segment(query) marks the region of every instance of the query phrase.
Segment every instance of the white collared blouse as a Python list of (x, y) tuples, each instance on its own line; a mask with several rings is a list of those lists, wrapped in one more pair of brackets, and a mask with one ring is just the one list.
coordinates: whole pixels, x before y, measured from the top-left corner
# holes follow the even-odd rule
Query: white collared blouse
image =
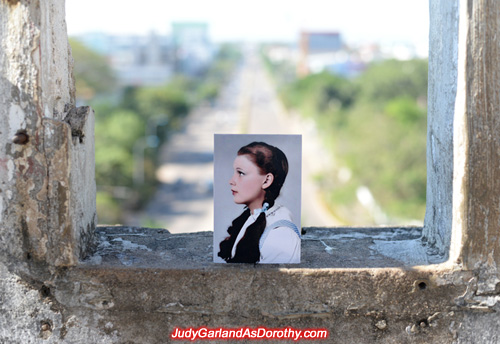
[[(259, 242), (260, 254), (260, 258), (259, 263), (265, 264), (288, 263), (300, 263), (300, 250), (301, 246), (300, 231), (293, 222), (291, 212), (284, 206), (276, 204), (265, 212), (266, 216), (266, 228), (263, 233)], [(236, 239), (232, 249), (232, 258), (235, 254), (237, 245), (244, 235), (248, 227), (256, 221), (260, 213), (255, 211), (245, 222)]]

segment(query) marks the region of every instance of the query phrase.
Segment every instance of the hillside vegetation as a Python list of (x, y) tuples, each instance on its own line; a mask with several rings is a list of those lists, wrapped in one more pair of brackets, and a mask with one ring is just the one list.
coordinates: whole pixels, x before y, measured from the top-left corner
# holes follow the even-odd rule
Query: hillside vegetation
[(372, 64), (356, 78), (348, 79), (325, 72), (301, 78), (294, 78), (292, 66), (277, 65), (265, 60), (278, 85), (280, 95), (286, 107), (314, 120), (326, 145), (334, 158), (335, 166), (316, 177), (324, 193), (324, 199), (336, 215), (351, 224), (384, 223), (400, 223), (415, 219), (422, 221), (425, 213), (426, 187), (426, 161), (427, 73), (428, 65), (426, 60), (412, 60), (408, 61), (386, 60)]
[[(101, 224), (123, 223), (123, 214), (132, 209), (140, 208), (151, 196), (158, 184), (155, 173), (158, 166), (158, 148), (169, 139), (170, 133), (181, 128), (184, 119), (192, 108), (204, 102), (209, 104), (216, 98), (220, 88), (227, 81), (240, 59), (240, 52), (238, 46), (226, 44), (220, 47), (212, 63), (203, 74), (196, 78), (177, 75), (162, 86), (118, 87), (114, 73), (105, 57), (94, 52), (76, 40), (70, 40), (75, 64), (74, 71), (79, 105), (90, 105), (94, 108), (96, 116), (95, 129), (95, 151), (98, 217)], [(147, 223), (143, 225), (155, 225)]]

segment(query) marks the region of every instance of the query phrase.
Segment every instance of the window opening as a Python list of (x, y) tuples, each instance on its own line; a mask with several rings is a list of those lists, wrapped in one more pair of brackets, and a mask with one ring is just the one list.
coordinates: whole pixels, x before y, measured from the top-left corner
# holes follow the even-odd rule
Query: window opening
[[(86, 16), (80, 15), (91, 5), (67, 1), (68, 27), (74, 54), (78, 101), (91, 104), (96, 110), (96, 154), (99, 218), (102, 224), (123, 223), (142, 226), (167, 228), (173, 232), (212, 230), (212, 133), (240, 132), (300, 133), (304, 135), (304, 173), (307, 179), (303, 186), (303, 226), (320, 225), (422, 224), (425, 193), (425, 135), (413, 136), (412, 125), (425, 126), (428, 4), (412, 4), (415, 8), (411, 12), (396, 1), (352, 2), (337, 9), (323, 2), (275, 2), (259, 9), (259, 15), (240, 17), (236, 14), (226, 23), (220, 18), (221, 8), (230, 6), (230, 2), (214, 1), (203, 17), (193, 15), (187, 1), (161, 12), (156, 1), (147, 24), (141, 23), (136, 8), (120, 7), (135, 21), (115, 22), (109, 27), (83, 27)], [(282, 101), (289, 116), (281, 118), (284, 125), (269, 128), (266, 116), (276, 111), (282, 116)], [(91, 80), (82, 63), (83, 56), (99, 81)], [(153, 12), (172, 13), (158, 22)], [(378, 141), (387, 134), (396, 136), (380, 146)], [(424, 155), (407, 154), (419, 146)], [(370, 18), (360, 14), (359, 5), (364, 7)], [(399, 200), (386, 200), (388, 193), (398, 196)], [(373, 145), (364, 139), (375, 135)], [(400, 167), (411, 166), (415, 169), (401, 171)], [(103, 16), (108, 12), (99, 4)], [(252, 18), (261, 18), (259, 26)], [(243, 36), (246, 29), (252, 36)], [(315, 18), (309, 23), (303, 18)], [(330, 133), (323, 128), (335, 128)]]

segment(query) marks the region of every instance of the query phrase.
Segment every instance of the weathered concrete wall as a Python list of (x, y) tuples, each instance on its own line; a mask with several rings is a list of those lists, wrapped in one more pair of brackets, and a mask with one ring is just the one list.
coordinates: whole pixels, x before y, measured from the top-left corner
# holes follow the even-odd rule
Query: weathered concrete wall
[[(439, 33), (431, 28), (430, 70), (448, 70), (450, 74), (445, 74), (435, 79), (430, 75), (430, 97), (436, 97), (445, 110), (440, 118), (448, 118), (442, 123), (449, 123), (449, 115), (453, 114), (453, 130), (452, 155), (450, 149), (451, 138), (446, 141), (446, 156), (453, 156), (453, 175), (449, 174), (449, 167), (436, 175), (431, 155), (428, 159), (428, 169), (431, 192), (428, 199), (424, 236), (430, 244), (445, 252), (449, 249), (450, 263), (459, 265), (462, 269), (473, 271), (475, 276), (470, 287), (464, 295), (464, 300), (476, 300), (491, 307), (491, 311), (499, 312), (500, 276), (498, 269), (500, 261), (499, 245), (500, 231), (500, 74), (500, 44), (498, 37), (500, 22), (500, 2), (487, 0), (477, 1), (468, 0), (455, 3), (447, 1), (431, 1), (431, 10), (441, 11), (443, 18), (432, 20), (435, 13), (431, 12), (431, 24), (445, 20), (449, 28)], [(495, 313), (465, 312), (455, 337), (457, 343), (499, 343), (500, 317)], [(448, 58), (443, 53), (433, 61), (434, 50), (447, 42), (453, 47)], [(451, 229), (451, 239), (441, 238), (440, 233), (449, 233), (450, 197), (450, 180), (452, 180)], [(433, 45), (432, 35), (448, 37), (446, 41)], [(444, 218), (436, 218), (435, 209), (442, 207)], [(430, 111), (429, 116), (437, 115), (440, 111)], [(431, 138), (428, 150), (434, 149)]]
[(11, 257), (20, 261), (33, 260), (46, 262), (52, 265), (75, 265), (91, 241), (91, 235), (96, 222), (95, 204), (93, 114), (91, 110), (80, 111), (80, 115), (89, 119), (82, 129), (85, 137), (80, 140), (72, 139), (72, 126), (64, 121), (74, 102), (74, 81), (72, 75), (72, 60), (66, 32), (64, 0), (38, 1), (11, 1), (1, 0), (0, 5), (0, 167), (0, 253), (3, 258)]
[[(93, 112), (90, 108), (74, 109), (74, 82), (72, 74), (72, 60), (66, 34), (64, 0), (36, 1), (0, 0), (0, 342), (5, 343), (77, 343), (82, 342), (113, 343), (112, 336), (102, 336), (97, 329), (97, 315), (83, 320), (64, 314), (58, 304), (51, 301), (48, 283), (58, 271), (52, 267), (74, 265), (83, 257), (91, 244), (96, 222), (95, 204)], [(60, 334), (68, 332), (64, 341)]]
[[(34, 280), (26, 276), (21, 277), (9, 271), (4, 264), (0, 261), (0, 343), (13, 344), (42, 343), (118, 343), (114, 334), (109, 331), (104, 332), (102, 328), (106, 329), (105, 324), (107, 323), (101, 314), (89, 312), (83, 318), (72, 312), (67, 312), (53, 297), (53, 287), (50, 281), (51, 277), (47, 275), (47, 282), (42, 278)], [(78, 293), (73, 293), (74, 297), (79, 298)]]
[(430, 1), (430, 16), (429, 55), (428, 121), (427, 142), (427, 199), (423, 238), (430, 250), (443, 256), (447, 256), (450, 248), (452, 223), (453, 159), (453, 124), (458, 76), (458, 28), (459, 16), (458, 1)]
[(459, 72), (458, 98), (460, 102), (455, 109), (455, 147), (454, 151), (455, 159), (454, 211), (453, 233), (455, 237), (452, 243), (459, 258), (466, 269), (488, 269), (497, 270), (500, 265), (500, 113), (500, 43), (498, 35), (500, 31), (500, 2), (491, 0), (468, 1), (461, 7), (461, 16), (467, 16), (460, 28), (460, 47), (466, 47), (459, 55)]
[[(328, 329), (331, 335), (324, 343), (438, 343), (476, 343), (482, 338), (481, 343), (496, 343), (499, 320), (497, 313), (500, 295), (481, 290), (484, 284), (473, 271), (462, 271), (447, 265), (410, 266), (386, 256), (386, 251), (372, 252), (381, 247), (369, 237), (377, 237), (377, 229), (308, 229), (304, 239), (301, 265), (212, 264), (212, 233), (171, 234), (160, 229), (117, 227), (100, 227), (98, 231), (100, 244), (97, 252), (77, 267), (50, 272), (41, 272), (36, 279), (12, 274), (0, 263), (0, 326), (0, 342), (15, 343), (168, 343), (174, 327), (221, 327), (320, 328)], [(377, 239), (415, 243), (416, 228), (382, 230)], [(337, 268), (331, 268), (333, 259)]]
[(429, 70), (429, 100), (427, 154), (428, 172), (427, 207), (423, 238), (434, 253), (449, 255), (452, 260), (464, 263), (467, 268), (496, 268), (500, 262), (498, 239), (500, 235), (500, 121), (500, 70), (500, 42), (497, 36), (500, 29), (500, 4), (496, 1), (431, 1), (431, 20)]

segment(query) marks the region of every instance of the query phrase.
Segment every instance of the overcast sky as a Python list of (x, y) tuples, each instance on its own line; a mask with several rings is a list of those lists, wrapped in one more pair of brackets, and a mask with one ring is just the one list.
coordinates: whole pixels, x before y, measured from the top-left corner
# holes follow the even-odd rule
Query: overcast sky
[(429, 5), (428, 0), (257, 0), (247, 1), (225, 0), (66, 0), (67, 27), (70, 35), (100, 31), (115, 34), (146, 34), (153, 31), (159, 34), (169, 33), (172, 21), (202, 21), (210, 24), (210, 37), (215, 41), (240, 40), (254, 41), (285, 40), (292, 41), (296, 40), (301, 29), (314, 30), (325, 30), (341, 32), (345, 40), (352, 43), (374, 41), (384, 43), (393, 43), (410, 42), (422, 48), (428, 46)]

